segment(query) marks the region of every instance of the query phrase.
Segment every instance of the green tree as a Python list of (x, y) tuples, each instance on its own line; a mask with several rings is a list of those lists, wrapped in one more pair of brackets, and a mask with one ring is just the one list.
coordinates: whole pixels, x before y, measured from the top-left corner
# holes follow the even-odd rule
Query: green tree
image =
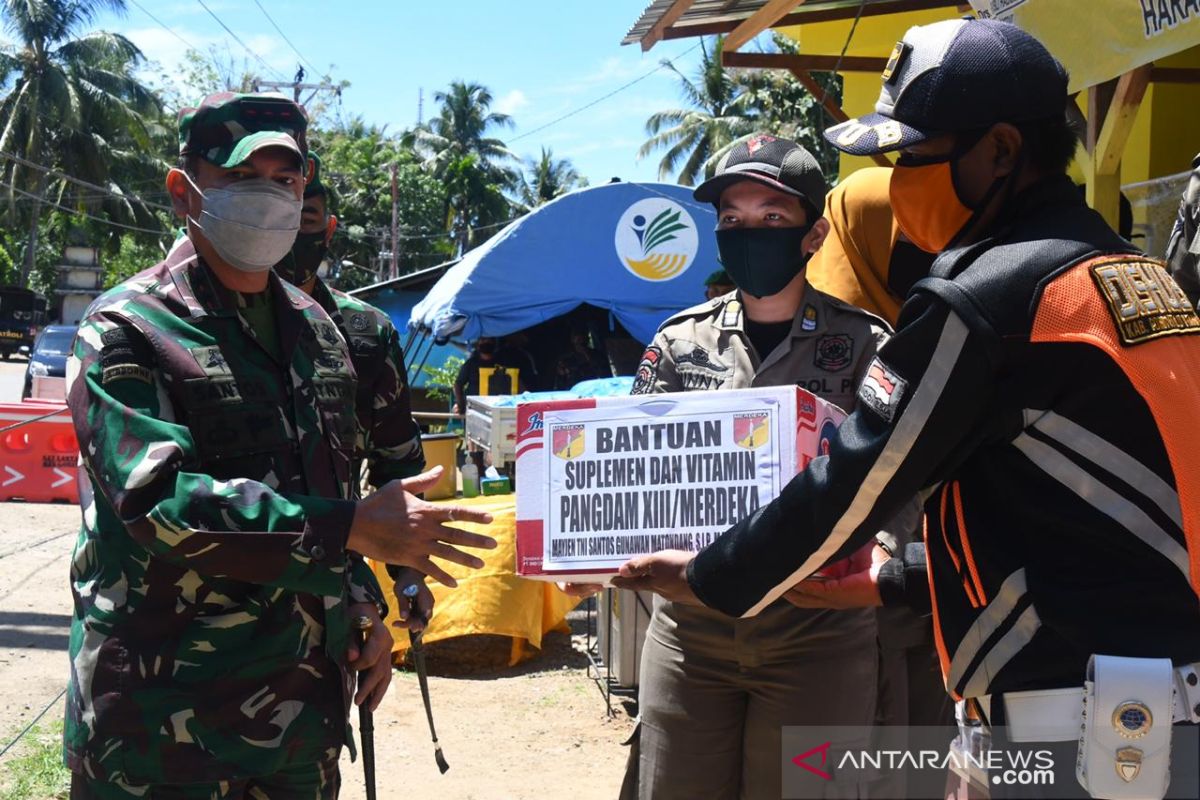
[[(27, 224), (28, 236), (21, 279), (26, 282), (37, 260), (39, 227), (45, 199), (68, 200), (113, 220), (143, 226), (158, 226), (157, 218), (136, 193), (123, 187), (121, 180), (136, 180), (161, 169), (152, 157), (155, 125), (162, 108), (157, 96), (137, 79), (135, 72), (144, 57), (126, 37), (105, 31), (84, 32), (102, 11), (125, 12), (125, 0), (0, 0), (0, 14), (14, 43), (0, 48), (0, 153), (13, 154), (40, 165), (51, 167), (109, 189), (89, 197), (65, 180), (6, 158), (0, 176), (8, 184), (10, 220)], [(16, 198), (32, 197), (32, 202), (20, 206)]]
[[(446, 260), (454, 252), (445, 225), (446, 192), (441, 182), (420, 165), (421, 159), (384, 128), (368, 124), (360, 117), (353, 117), (333, 129), (312, 131), (309, 144), (322, 157), (323, 171), (322, 182), (330, 188), (333, 198), (331, 209), (339, 218), (339, 231), (335, 240), (335, 250), (340, 258), (364, 267), (371, 267), (381, 251), (390, 250), (391, 202), (390, 168), (395, 163), (397, 170), (399, 228), (402, 240), (398, 261), (401, 274)], [(343, 288), (367, 283), (373, 276), (360, 270), (347, 270), (339, 281)]]
[(539, 159), (530, 158), (526, 160), (526, 172), (520, 190), (520, 198), (525, 207), (531, 209), (542, 205), (567, 192), (587, 185), (586, 179), (582, 178), (568, 159), (554, 159), (551, 149), (543, 147)]
[[(749, 107), (756, 115), (757, 130), (797, 141), (812, 153), (820, 165), (830, 186), (835, 183), (838, 175), (839, 151), (824, 139), (823, 130), (832, 123), (822, 107), (820, 96), (814, 97), (791, 73), (784, 70), (754, 70), (736, 70), (734, 79)], [(813, 73), (813, 78), (830, 100), (839, 105), (841, 100), (841, 80), (834, 72)], [(774, 33), (772, 47), (768, 48), (769, 53), (799, 54), (799, 44), (790, 38)], [(727, 149), (728, 145), (715, 153), (710, 161), (710, 169)]]
[(649, 138), (638, 151), (639, 160), (665, 147), (666, 151), (659, 164), (659, 176), (666, 179), (674, 173), (679, 184), (693, 186), (714, 156), (735, 141), (757, 130), (759, 125), (759, 111), (753, 104), (751, 95), (747, 93), (731, 71), (724, 68), (721, 62), (723, 37), (702, 41), (700, 64), (692, 78), (685, 76), (668, 60), (661, 63), (677, 76), (681, 93), (688, 107), (659, 111), (649, 117), (645, 126)]
[(440, 104), (439, 113), (425, 124), (416, 127), (405, 136), (405, 142), (421, 155), (434, 176), (447, 185), (446, 206), (447, 226), (454, 236), (459, 254), (478, 242), (476, 231), (492, 228), (512, 215), (512, 208), (504, 193), (519, 190), (520, 174), (510, 164), (514, 157), (503, 141), (490, 135), (494, 129), (511, 127), (513, 123), (508, 115), (490, 111), (494, 96), (481, 84), (454, 81), (447, 90), (435, 93), (434, 100)]
[(179, 63), (169, 68), (154, 61), (152, 70), (155, 76), (151, 83), (173, 120), (179, 109), (194, 106), (204, 97), (210, 94), (223, 91), (251, 91), (254, 75), (248, 56), (236, 57), (228, 46), (211, 45), (206, 51), (188, 48)]

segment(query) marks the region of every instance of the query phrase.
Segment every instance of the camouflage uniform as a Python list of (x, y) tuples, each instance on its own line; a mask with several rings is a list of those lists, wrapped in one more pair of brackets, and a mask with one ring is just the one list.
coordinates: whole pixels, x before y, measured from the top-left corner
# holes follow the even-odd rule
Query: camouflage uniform
[(356, 399), (358, 427), (355, 446), (355, 485), (359, 487), (363, 470), (370, 486), (377, 488), (392, 480), (415, 476), (424, 470), (424, 456), (421, 443), (421, 431), (412, 416), (409, 387), (398, 332), (385, 312), (345, 293), (329, 288), (318, 277), (311, 296), (327, 312), (348, 345), (358, 384)]
[(410, 393), (398, 332), (387, 315), (381, 310), (347, 294), (330, 288), (318, 276), (319, 261), (327, 255), (329, 222), (332, 199), (330, 190), (322, 181), (322, 159), (311, 150), (307, 155), (312, 174), (304, 190), (304, 199), (323, 198), (324, 217), (320, 231), (306, 232), (303, 217), (301, 231), (291, 253), (274, 268), (280, 276), (300, 287), (312, 286), (310, 294), (332, 319), (349, 348), (358, 383), (356, 402), (358, 429), (355, 446), (354, 485), (365, 489), (362, 480), (365, 471), (370, 486), (378, 488), (391, 480), (415, 476), (425, 468), (420, 429), (412, 417)]
[[(349, 733), (347, 719), (354, 679), (346, 667), (348, 603), (372, 601), (385, 608), (378, 584), (364, 562), (345, 548), (355, 506), (351, 487), (356, 383), (346, 346), (331, 320), (312, 299), (273, 276), (268, 279), (283, 361), (273, 356), (240, 312), (241, 295), (226, 289), (185, 240), (161, 263), (100, 296), (85, 314), (68, 368), (69, 401), (80, 446), (83, 523), (70, 568), (74, 610), (69, 650), (71, 667), (64, 737), (65, 762), (76, 774), (73, 797), (158, 796), (163, 784), (194, 785), (170, 790), (181, 796), (222, 797), (262, 775), (316, 798), (337, 796), (336, 758)], [(266, 781), (248, 791), (253, 797), (293, 797), (296, 793), (265, 791)]]

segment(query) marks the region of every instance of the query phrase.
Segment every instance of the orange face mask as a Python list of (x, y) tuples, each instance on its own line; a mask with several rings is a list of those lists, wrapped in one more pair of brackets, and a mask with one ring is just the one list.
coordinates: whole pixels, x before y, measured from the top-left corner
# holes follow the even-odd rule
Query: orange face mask
[(889, 193), (893, 213), (898, 226), (908, 239), (921, 249), (934, 254), (942, 252), (968, 224), (975, 212), (962, 203), (954, 186), (951, 161), (947, 160), (915, 166), (896, 165), (890, 180)]

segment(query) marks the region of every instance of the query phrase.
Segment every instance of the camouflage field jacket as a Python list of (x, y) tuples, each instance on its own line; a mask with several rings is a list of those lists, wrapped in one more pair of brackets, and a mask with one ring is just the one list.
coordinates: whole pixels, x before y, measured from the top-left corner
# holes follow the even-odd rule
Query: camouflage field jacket
[(424, 459), (420, 430), (412, 416), (410, 392), (398, 331), (385, 312), (359, 299), (329, 288), (318, 278), (311, 295), (330, 316), (347, 342), (358, 381), (356, 401), (358, 426), (355, 451), (355, 471), (363, 470), (370, 486), (377, 488), (392, 480), (415, 476), (424, 469)]
[(240, 296), (224, 287), (185, 240), (161, 263), (103, 294), (85, 314), (68, 367), (68, 397), (81, 450), (82, 529), (70, 567), (74, 609), (69, 651), (71, 668), (64, 740), (67, 766), (96, 778), (133, 783), (188, 783), (270, 774), (292, 764), (334, 758), (346, 739), (351, 675), (344, 669), (349, 602), (383, 598), (366, 565), (345, 547), (353, 513), (351, 484), (355, 437), (355, 378), (344, 341), (317, 303), (271, 274), (270, 286), (284, 364), (269, 352), (239, 314)]

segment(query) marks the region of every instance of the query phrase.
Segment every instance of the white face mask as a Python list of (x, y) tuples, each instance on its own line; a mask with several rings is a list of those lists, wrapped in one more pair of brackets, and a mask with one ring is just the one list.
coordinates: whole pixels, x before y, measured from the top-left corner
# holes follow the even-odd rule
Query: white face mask
[(200, 220), (188, 216), (193, 225), (200, 230), (222, 259), (238, 270), (252, 273), (268, 271), (291, 250), (300, 226), (302, 201), (295, 197), (292, 189), (267, 179), (244, 179), (221, 188), (211, 188), (203, 193), (187, 175), (189, 182), (202, 199)]

